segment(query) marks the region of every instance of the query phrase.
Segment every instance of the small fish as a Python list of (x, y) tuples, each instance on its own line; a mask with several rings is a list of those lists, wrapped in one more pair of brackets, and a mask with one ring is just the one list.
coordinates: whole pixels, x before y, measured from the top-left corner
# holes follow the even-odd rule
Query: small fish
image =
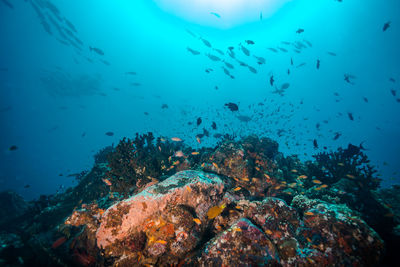
[(127, 75), (137, 75), (137, 73), (132, 71), (124, 73)]
[(213, 130), (216, 130), (217, 128), (217, 126), (215, 122), (214, 123), (213, 121), (211, 126)]
[(271, 86), (275, 85), (274, 84), (274, 80), (275, 82), (274, 77), (272, 74), (270, 77), (270, 80), (269, 81)]
[(212, 47), (211, 43), (205, 39), (200, 37), (200, 38), (204, 44), (205, 45), (210, 48)]
[(257, 72), (257, 71), (254, 67), (248, 66), (249, 70), (253, 73), (256, 74)]
[(211, 14), (218, 18), (222, 18), (221, 17), (218, 13), (212, 12), (209, 13)]
[(323, 183), (319, 180), (315, 179), (311, 181), (314, 183), (317, 184), (321, 184)]
[(280, 47), (278, 47), (279, 50), (285, 53), (289, 52), (288, 51), (287, 49)]
[(240, 47), (242, 51), (246, 56), (250, 56), (250, 52), (247, 48), (242, 45)]
[(345, 166), (345, 164), (343, 163), (339, 163), (336, 165), (341, 166)]
[(299, 171), (295, 169), (292, 169), (291, 172), (293, 173), (297, 173)]
[(249, 45), (253, 45), (256, 43), (254, 41), (250, 40), (245, 40), (245, 42)]
[(355, 179), (355, 176), (350, 174), (346, 174), (346, 177), (351, 179)]
[(233, 103), (226, 103), (225, 106), (229, 108), (232, 112), (240, 110), (239, 109), (239, 108), (237, 104)]
[(354, 121), (354, 118), (352, 113), (350, 112), (348, 112), (348, 116), (350, 120)]
[(274, 48), (266, 48), (275, 53), (279, 52), (278, 51), (278, 50)]
[(212, 165), (217, 169), (219, 169), (219, 166), (214, 162), (212, 162)]
[(298, 68), (305, 66), (307, 64), (304, 62), (302, 63), (300, 63), (300, 64), (295, 67)]
[(281, 85), (281, 90), (285, 90), (289, 88), (290, 87), (290, 83), (285, 83)]
[(313, 142), (314, 149), (318, 149), (318, 144), (316, 139), (314, 139)]
[(226, 204), (222, 204), (221, 206), (215, 206), (211, 208), (208, 210), (207, 215), (208, 219), (213, 219), (222, 213), (223, 209), (224, 210), (226, 206)]
[(396, 81), (394, 78), (390, 77), (389, 80), (390, 82), (395, 83)]
[(189, 47), (187, 47), (187, 51), (188, 51), (193, 55), (197, 55), (202, 54), (200, 52)]
[(15, 145), (13, 145), (9, 147), (9, 151), (15, 151), (19, 148)]
[(225, 65), (229, 68), (232, 69), (234, 69), (234, 66), (232, 64), (225, 61), (224, 60)]
[(196, 137), (196, 141), (200, 144), (201, 144), (201, 140), (200, 136), (197, 135)]
[(263, 18), (262, 12), (260, 12), (260, 20), (264, 19)]
[(274, 234), (273, 233), (271, 230), (267, 229), (265, 231), (266, 234), (270, 235)]
[(354, 82), (351, 81), (351, 79), (355, 79), (356, 77), (356, 76), (349, 74), (344, 74), (344, 80), (348, 83), (352, 85), (354, 85)]
[(191, 35), (191, 36), (196, 38), (197, 37), (196, 34), (195, 34), (191, 31), (187, 29), (186, 28), (186, 32)]
[(208, 68), (204, 71), (208, 73), (209, 73), (213, 71), (213, 69), (209, 68)]
[(241, 187), (237, 187), (232, 190), (235, 191), (235, 192), (241, 190)]
[(174, 154), (174, 157), (184, 157), (185, 156), (183, 152), (184, 151), (178, 150), (180, 151), (176, 151)]
[(391, 88), (391, 93), (395, 98), (396, 94), (396, 90), (392, 89)]
[(196, 151), (192, 152), (191, 151), (191, 155), (199, 155), (200, 153)]
[(327, 188), (329, 186), (325, 184), (324, 184), (319, 187), (321, 188)]
[(337, 54), (333, 52), (328, 51), (327, 54), (328, 54), (332, 56), (337, 56)]
[(304, 32), (304, 29), (300, 28), (295, 32), (298, 34), (300, 34)]
[(172, 137), (171, 140), (175, 142), (182, 142), (182, 139), (178, 137)]
[(168, 105), (166, 104), (162, 104), (161, 109), (168, 109)]
[(265, 58), (256, 56), (254, 54), (254, 56), (257, 60), (259, 62), (256, 62), (260, 65), (263, 64), (267, 63), (266, 62)]
[(52, 245), (52, 249), (55, 249), (59, 247), (66, 242), (67, 239), (65, 237), (61, 237), (57, 239)]
[(209, 57), (212, 61), (221, 61), (221, 58), (218, 57), (214, 55), (210, 54), (206, 54), (208, 58)]
[(101, 49), (93, 47), (89, 47), (90, 51), (93, 52), (97, 53), (99, 55), (103, 56), (104, 54), (104, 53)]
[(157, 240), (156, 243), (165, 244), (163, 245), (167, 244), (167, 241), (163, 240)]
[(337, 140), (342, 134), (340, 132), (336, 132), (334, 138), (333, 136), (333, 140)]
[(111, 186), (113, 184), (110, 182), (111, 181), (105, 178), (102, 179), (102, 180), (107, 186)]
[(248, 122), (252, 120), (251, 117), (243, 115), (240, 115), (235, 118), (237, 118), (242, 122)]
[(110, 136), (114, 136), (114, 133), (112, 132), (106, 132), (105, 135)]
[(194, 218), (193, 220), (197, 225), (201, 225), (201, 220), (197, 218)]
[(383, 32), (384, 32), (390, 27), (391, 21), (387, 21), (389, 22), (384, 23), (383, 28)]
[(311, 216), (316, 215), (312, 212), (308, 211), (309, 212), (305, 212), (304, 215)]
[(305, 175), (301, 175), (297, 177), (300, 179), (305, 179), (309, 177)]
[(320, 61), (321, 60), (317, 59), (316, 68), (319, 69), (320, 67)]
[(200, 116), (199, 119), (198, 117), (196, 122), (197, 126), (199, 126), (202, 122), (202, 120)]

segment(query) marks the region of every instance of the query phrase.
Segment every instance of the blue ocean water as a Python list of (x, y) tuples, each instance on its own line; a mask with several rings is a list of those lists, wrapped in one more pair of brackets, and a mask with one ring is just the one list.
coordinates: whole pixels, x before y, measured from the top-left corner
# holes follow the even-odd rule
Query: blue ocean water
[[(316, 0), (269, 1), (257, 1), (241, 4), (237, 1), (223, 1), (216, 7), (205, 3), (206, 8), (188, 4), (184, 10), (180, 1), (120, 0), (116, 1), (96, 0), (24, 0), (0, 0), (0, 118), (1, 128), (0, 151), (0, 190), (13, 189), (28, 199), (62, 190), (76, 183), (73, 175), (91, 167), (94, 154), (101, 148), (117, 143), (124, 136), (132, 136), (137, 132), (153, 132), (158, 136), (179, 137), (192, 146), (213, 146), (220, 140), (212, 136), (217, 133), (244, 136), (251, 134), (271, 137), (279, 142), (280, 150), (286, 154), (298, 154), (301, 159), (311, 159), (313, 153), (362, 143), (373, 164), (377, 166), (384, 185), (399, 184), (400, 120), (400, 38), (400, 2), (395, 0), (380, 1), (374, 0)], [(205, 128), (211, 135), (198, 144), (195, 138)], [(238, 104), (240, 110), (234, 113), (223, 105), (230, 102)], [(197, 117), (202, 117), (202, 125), (196, 126)], [(212, 130), (211, 123), (216, 122), (217, 130)]]

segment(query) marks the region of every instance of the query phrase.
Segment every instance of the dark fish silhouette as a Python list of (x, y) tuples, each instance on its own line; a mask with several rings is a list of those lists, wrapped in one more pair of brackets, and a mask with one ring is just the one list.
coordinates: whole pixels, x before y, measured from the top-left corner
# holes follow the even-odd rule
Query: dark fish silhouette
[(290, 83), (285, 83), (281, 85), (281, 90), (285, 90), (289, 88), (290, 87)]
[(207, 40), (203, 38), (200, 37), (200, 38), (204, 44), (205, 45), (210, 48), (212, 47), (211, 43)]
[(114, 133), (112, 132), (106, 132), (105, 135), (110, 136), (114, 136)]
[(296, 33), (300, 34), (304, 32), (304, 29), (300, 28), (296, 31)]
[(216, 130), (217, 128), (217, 126), (215, 122), (214, 123), (213, 121), (211, 126), (213, 130)]
[(320, 67), (320, 61), (318, 58), (317, 61), (316, 68), (319, 69)]
[(251, 121), (251, 117), (243, 115), (240, 115), (236, 117), (242, 122), (247, 122)]
[(256, 43), (254, 41), (250, 40), (245, 40), (246, 43), (250, 45), (254, 45)]
[(221, 58), (218, 57), (214, 55), (210, 54), (206, 54), (208, 58), (209, 57), (212, 61), (221, 61)]
[(193, 55), (199, 55), (200, 53), (200, 52), (189, 47), (187, 47), (187, 50)]
[(168, 109), (168, 105), (166, 104), (162, 104), (161, 109)]
[(383, 32), (384, 32), (390, 27), (391, 23), (391, 21), (386, 22), (383, 26)]
[(254, 58), (256, 58), (258, 62), (256, 62), (260, 65), (263, 64), (267, 63), (266, 62), (265, 58), (261, 57), (259, 57), (254, 55), (253, 54)]
[(19, 148), (17, 146), (13, 145), (9, 147), (9, 151), (15, 151)]
[(316, 139), (314, 139), (313, 142), (314, 149), (318, 149), (318, 144)]
[(196, 122), (198, 127), (202, 122), (202, 120), (200, 116), (199, 119), (198, 117)]
[(348, 112), (348, 116), (350, 120), (354, 121), (354, 118), (352, 113), (350, 112)]
[(5, 5), (12, 9), (14, 9), (14, 6), (7, 0), (1, 0)]
[(241, 49), (243, 53), (247, 56), (251, 55), (250, 54), (250, 51), (245, 47), (242, 45), (241, 44)]
[(254, 67), (248, 66), (247, 66), (251, 72), (256, 74), (257, 72), (257, 71)]
[(104, 54), (104, 53), (101, 49), (93, 47), (89, 47), (90, 51), (97, 53), (99, 55), (103, 56)]
[(237, 104), (233, 103), (226, 103), (225, 106), (227, 107), (232, 111), (238, 111), (239, 108)]
[(337, 140), (342, 134), (340, 132), (336, 132), (334, 138), (333, 136), (333, 140)]
[(217, 17), (217, 18), (221, 18), (221, 17), (218, 13), (212, 12), (209, 13), (211, 14)]
[(391, 93), (395, 98), (396, 94), (396, 90), (392, 89), (391, 88)]
[(137, 73), (132, 71), (131, 72), (127, 72), (124, 74), (129, 75), (137, 75)]
[(273, 86), (274, 84), (274, 80), (275, 82), (274, 77), (275, 76), (271, 75), (270, 79), (269, 82), (270, 80), (270, 85)]

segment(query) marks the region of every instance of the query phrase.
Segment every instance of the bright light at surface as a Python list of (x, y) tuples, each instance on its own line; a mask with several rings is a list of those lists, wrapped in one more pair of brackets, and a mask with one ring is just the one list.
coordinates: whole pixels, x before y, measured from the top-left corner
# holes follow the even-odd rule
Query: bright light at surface
[(293, 0), (154, 0), (158, 6), (164, 10), (184, 19), (188, 21), (202, 25), (211, 26), (219, 28), (228, 28), (270, 17), (272, 15), (281, 7), (286, 3)]

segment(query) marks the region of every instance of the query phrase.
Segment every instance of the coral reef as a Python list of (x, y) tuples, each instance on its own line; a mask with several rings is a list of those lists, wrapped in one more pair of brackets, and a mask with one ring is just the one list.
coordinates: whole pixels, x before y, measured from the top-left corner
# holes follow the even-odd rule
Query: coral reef
[(379, 181), (361, 146), (350, 145), (345, 149), (316, 155), (315, 160), (303, 163), (295, 156), (284, 156), (278, 152), (278, 144), (270, 139), (251, 136), (236, 141), (227, 136), (214, 148), (203, 148), (196, 151), (180, 142), (172, 142), (148, 133), (131, 139), (123, 138), (116, 147), (107, 147), (96, 154), (93, 168), (77, 177), (78, 185), (60, 194), (42, 197), (38, 200), (27, 203), (13, 193), (1, 193), (0, 198), (7, 206), (0, 221), (0, 257), (2, 265), (68, 266), (182, 266), (202, 265), (235, 266), (332, 266), (340, 264), (347, 266), (374, 266), (392, 263), (399, 245), (399, 187), (379, 190)]

